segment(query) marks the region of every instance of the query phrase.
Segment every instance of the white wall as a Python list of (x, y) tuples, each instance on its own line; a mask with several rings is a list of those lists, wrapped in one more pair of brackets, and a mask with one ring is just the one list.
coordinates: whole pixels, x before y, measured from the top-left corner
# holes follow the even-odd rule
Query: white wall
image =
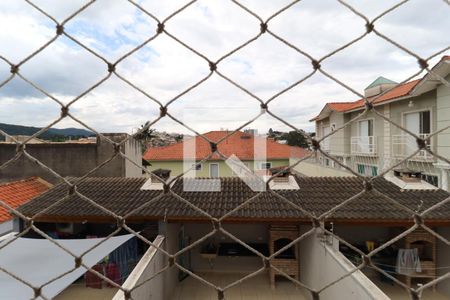
[[(323, 166), (318, 163), (315, 163), (307, 161), (303, 161), (295, 166), (294, 170), (306, 176), (314, 177), (323, 176), (337, 177), (348, 176), (354, 176), (353, 174), (343, 169), (332, 168)], [(294, 164), (297, 160), (291, 159), (290, 164)]]
[[(437, 263), (436, 267), (439, 268), (437, 274), (441, 276), (449, 272), (450, 272), (450, 246), (446, 245), (441, 241), (437, 239), (437, 250), (436, 248), (437, 256)], [(438, 291), (445, 295), (450, 299), (450, 279), (447, 279), (438, 284), (437, 287)], [(450, 240), (450, 227), (443, 227), (437, 229), (437, 233), (441, 235), (448, 240)]]
[[(124, 289), (131, 289), (151, 278), (152, 279), (137, 288), (131, 292), (132, 299), (137, 300), (159, 300), (164, 299), (163, 281), (164, 277), (162, 274), (153, 278), (157, 272), (164, 268), (165, 264), (165, 255), (154, 247), (150, 247), (128, 277), (122, 286)], [(158, 235), (154, 241), (154, 244), (159, 247), (163, 246), (164, 240), (164, 236)], [(113, 300), (124, 300), (125, 298), (123, 292), (119, 290), (114, 297)]]
[[(162, 233), (165, 237), (164, 248), (169, 254), (174, 254), (179, 251), (179, 239), (178, 235), (180, 231), (180, 224), (176, 223), (172, 223), (160, 222), (159, 225), (161, 235)], [(175, 266), (173, 266), (164, 272), (164, 298), (160, 298), (166, 300), (171, 299), (174, 290), (179, 281), (178, 279), (179, 269)], [(168, 263), (168, 259), (169, 258), (165, 257), (165, 265), (169, 264)]]
[[(338, 250), (333, 249), (333, 247), (323, 243), (320, 240), (320, 230), (308, 237), (300, 244), (301, 280), (307, 285), (315, 289), (320, 289), (335, 280), (348, 273), (355, 268)], [(353, 300), (366, 299), (387, 300), (389, 299), (383, 292), (360, 271), (356, 271), (351, 275), (339, 281), (320, 293), (320, 300), (333, 300), (338, 299)]]
[(0, 223), (0, 236), (1, 236), (8, 233), (12, 232), (14, 228), (14, 221), (12, 220), (7, 221), (2, 223)]
[(141, 143), (132, 137), (131, 139), (126, 142), (125, 145), (125, 155), (135, 163), (135, 164), (126, 159), (125, 160), (125, 177), (141, 177), (143, 176), (142, 171), (138, 166), (142, 166), (142, 154)]

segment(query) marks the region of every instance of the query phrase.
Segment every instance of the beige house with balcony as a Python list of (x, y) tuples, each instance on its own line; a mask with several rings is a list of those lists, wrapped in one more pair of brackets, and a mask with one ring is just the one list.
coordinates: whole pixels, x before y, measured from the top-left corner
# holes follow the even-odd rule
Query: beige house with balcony
[[(422, 138), (426, 139), (434, 132), (441, 130), (438, 134), (431, 136), (427, 143), (427, 147), (434, 152), (445, 158), (450, 158), (450, 87), (442, 83), (439, 77), (450, 81), (450, 56), (444, 56), (432, 69), (432, 73), (427, 73), (423, 78), (400, 84), (383, 77), (377, 79), (365, 89), (365, 95), (369, 100), (374, 99), (373, 103), (374, 109), (335, 133), (321, 143), (321, 149), (326, 151), (332, 156), (358, 173), (369, 176), (374, 176), (405, 159), (405, 162), (396, 168), (406, 168), (416, 172), (420, 172), (423, 180), (449, 191), (449, 164), (442, 160), (438, 159), (423, 149), (414, 155), (418, 148), (415, 138), (393, 124), (398, 124)], [(339, 128), (362, 113), (365, 108), (364, 99), (353, 102), (337, 102), (327, 103), (314, 120), (318, 139)], [(319, 154), (317, 158), (313, 161), (302, 163), (297, 167), (297, 171), (310, 176), (331, 176), (349, 175), (346, 170), (333, 161)], [(393, 122), (385, 121), (377, 112)], [(387, 92), (377, 98), (373, 98), (383, 93)]]

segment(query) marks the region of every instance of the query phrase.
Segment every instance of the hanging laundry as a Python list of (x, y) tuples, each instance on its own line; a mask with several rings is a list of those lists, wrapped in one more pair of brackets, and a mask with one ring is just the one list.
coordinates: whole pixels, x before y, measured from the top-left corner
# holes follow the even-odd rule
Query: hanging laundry
[(413, 248), (415, 249), (399, 249), (397, 257), (396, 272), (399, 274), (406, 275), (410, 275), (414, 273), (419, 273), (422, 271), (421, 268), (420, 261), (417, 248)]

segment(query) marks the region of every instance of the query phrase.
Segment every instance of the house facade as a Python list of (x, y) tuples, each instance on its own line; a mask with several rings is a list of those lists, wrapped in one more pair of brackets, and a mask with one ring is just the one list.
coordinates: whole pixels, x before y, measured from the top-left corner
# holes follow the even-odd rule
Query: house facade
[[(221, 142), (220, 141), (232, 132), (226, 131), (211, 131), (204, 134), (207, 139), (215, 143), (218, 143), (217, 148), (220, 154), (216, 153), (209, 157), (211, 150), (210, 144), (206, 140), (199, 136), (174, 144), (162, 147), (149, 148), (144, 155), (143, 159), (149, 163), (148, 170), (153, 171), (159, 169), (171, 170), (171, 175), (176, 176), (181, 174), (188, 169), (195, 165), (195, 177), (226, 177), (235, 176), (233, 170), (226, 164), (225, 160), (234, 154), (249, 170), (257, 172), (265, 172), (270, 169), (289, 165), (290, 158), (294, 157), (300, 158), (308, 154), (305, 149), (278, 143), (263, 136), (257, 136), (250, 132), (239, 131), (234, 133)], [(205, 158), (206, 162), (200, 162)]]
[[(373, 102), (374, 108), (321, 142), (321, 149), (357, 173), (368, 176), (375, 176), (382, 171), (406, 159), (405, 163), (399, 166), (417, 172), (421, 172), (422, 180), (449, 191), (449, 171), (450, 165), (423, 150), (413, 155), (418, 148), (415, 138), (393, 124), (398, 124), (423, 139), (428, 139), (431, 133), (441, 130), (438, 134), (431, 137), (427, 143), (428, 148), (446, 158), (450, 158), (450, 93), (450, 89), (430, 73), (419, 79), (398, 85), (394, 82), (383, 77), (379, 78), (365, 89), (365, 96), (370, 100), (384, 92), (387, 92)], [(363, 99), (353, 102), (337, 102), (327, 103), (318, 116), (313, 119), (318, 140), (361, 115), (365, 108)], [(324, 175), (343, 176), (348, 175), (345, 169), (324, 156), (319, 154), (315, 161), (307, 163), (303, 169), (300, 164), (298, 171), (306, 175), (317, 176)], [(450, 81), (450, 57), (446, 56), (433, 69), (434, 73)], [(387, 121), (373, 111), (374, 110), (392, 122)], [(311, 169), (311, 163), (316, 166)]]

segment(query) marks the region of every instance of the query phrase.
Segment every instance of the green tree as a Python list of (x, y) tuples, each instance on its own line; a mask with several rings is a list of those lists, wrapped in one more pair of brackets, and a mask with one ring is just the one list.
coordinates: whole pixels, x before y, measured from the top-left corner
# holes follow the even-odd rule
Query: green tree
[(149, 122), (147, 122), (139, 127), (139, 132), (134, 135), (135, 139), (141, 142), (142, 147), (142, 151), (143, 153), (146, 151), (147, 147), (150, 143), (151, 140), (156, 137), (155, 133), (154, 135), (155, 129), (150, 129), (149, 125), (148, 127)]
[(304, 148), (309, 148), (309, 145), (305, 136), (302, 134), (296, 131), (290, 131), (290, 132), (283, 134), (282, 139), (286, 140), (288, 145), (293, 146), (298, 146)]

